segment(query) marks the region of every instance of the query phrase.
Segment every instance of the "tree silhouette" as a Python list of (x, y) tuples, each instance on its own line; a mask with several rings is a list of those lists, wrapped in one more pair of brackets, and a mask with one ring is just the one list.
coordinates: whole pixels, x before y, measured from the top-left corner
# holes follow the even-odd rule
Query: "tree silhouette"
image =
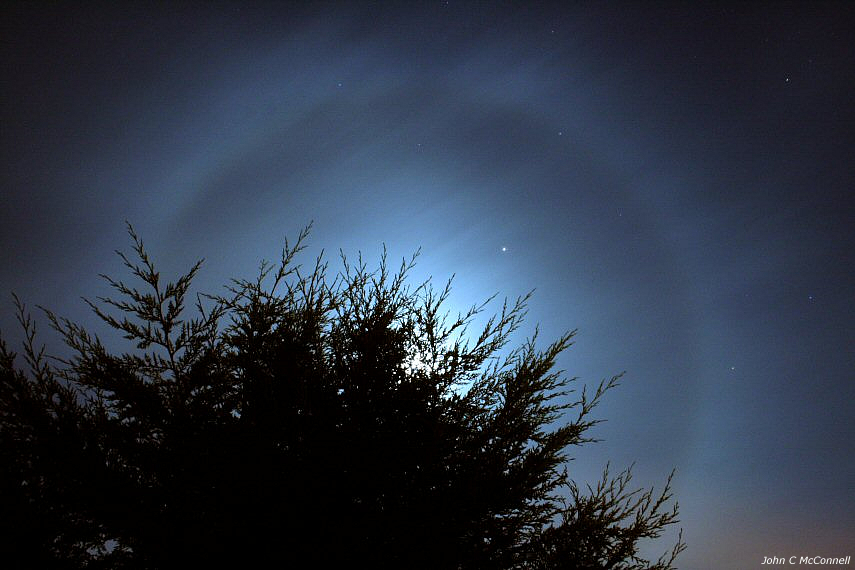
[(591, 411), (620, 377), (605, 380), (591, 393), (568, 390), (569, 380), (553, 368), (556, 357), (572, 344), (573, 331), (538, 350), (535, 338), (510, 351), (505, 346), (524, 318), (527, 296), (508, 303), (474, 335), (467, 330), (486, 303), (453, 317), (442, 309), (451, 289), (408, 285), (407, 277), (416, 257), (390, 272), (384, 255), (376, 272), (342, 257), (342, 270), (332, 279), (321, 257), (308, 273), (293, 262), (309, 231), (305, 229), (292, 247), (287, 241), (278, 265), (262, 264), (257, 279), (232, 281), (222, 296), (196, 295), (196, 315), (186, 316), (189, 289), (201, 262), (174, 283), (163, 284), (140, 239), (128, 225), (136, 258), (118, 253), (143, 290), (105, 276), (119, 297), (87, 301), (98, 316), (133, 344), (128, 353), (112, 354), (97, 336), (46, 309), (46, 316), (72, 353), (68, 358), (48, 358), (35, 342), (35, 324), (16, 296), (17, 316), (26, 334), (22, 349), (27, 371), (15, 368), (15, 356), (0, 339), (0, 452), (2, 456), (2, 561), (28, 567), (145, 568), (308, 561), (310, 567), (539, 568), (670, 568), (684, 545), (681, 540), (655, 563), (639, 557), (640, 539), (656, 538), (677, 519), (677, 506), (670, 507), (670, 477), (662, 492), (629, 490), (630, 471), (611, 477), (607, 467), (601, 482), (583, 492), (566, 473), (567, 447), (590, 442)]

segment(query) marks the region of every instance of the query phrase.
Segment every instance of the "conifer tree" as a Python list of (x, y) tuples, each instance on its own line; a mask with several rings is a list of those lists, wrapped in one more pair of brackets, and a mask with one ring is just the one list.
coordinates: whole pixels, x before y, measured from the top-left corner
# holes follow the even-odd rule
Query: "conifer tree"
[(2, 559), (24, 567), (153, 568), (273, 562), (281, 566), (407, 568), (563, 568), (668, 569), (684, 546), (682, 540), (653, 563), (639, 557), (640, 540), (657, 538), (678, 519), (668, 480), (661, 492), (631, 489), (629, 470), (612, 477), (607, 467), (600, 483), (581, 488), (566, 471), (568, 448), (591, 441), (592, 410), (620, 377), (604, 380), (592, 392), (571, 390), (571, 380), (553, 368), (557, 357), (573, 343), (573, 331), (540, 348), (537, 337), (509, 350), (510, 337), (521, 325), (529, 296), (507, 303), (477, 331), (468, 330), (487, 302), (454, 317), (443, 310), (451, 288), (407, 282), (415, 257), (392, 272), (384, 254), (376, 271), (342, 256), (342, 269), (332, 277), (321, 257), (308, 272), (294, 262), (309, 232), (303, 231), (294, 245), (286, 244), (278, 264), (263, 264), (256, 279), (233, 281), (221, 295), (195, 295), (195, 312), (186, 307), (201, 261), (174, 282), (164, 283), (137, 234), (128, 226), (135, 256), (118, 254), (141, 288), (105, 276), (117, 296), (88, 302), (98, 317), (129, 340), (128, 352), (112, 353), (96, 335), (46, 309), (44, 314), (72, 353), (68, 358), (48, 358), (36, 342), (35, 323), (16, 296), (15, 309), (25, 334), (22, 370), (13, 352), (0, 339), (0, 460)]

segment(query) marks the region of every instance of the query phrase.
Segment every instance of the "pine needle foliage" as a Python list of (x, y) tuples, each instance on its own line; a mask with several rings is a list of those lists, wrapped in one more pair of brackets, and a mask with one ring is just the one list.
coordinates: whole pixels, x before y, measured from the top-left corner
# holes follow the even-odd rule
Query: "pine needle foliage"
[(453, 316), (444, 310), (451, 282), (438, 290), (428, 282), (412, 287), (407, 280), (416, 256), (391, 271), (384, 254), (376, 271), (341, 254), (341, 270), (332, 277), (321, 256), (307, 272), (295, 262), (309, 231), (304, 229), (293, 246), (287, 240), (278, 264), (262, 264), (257, 278), (233, 280), (222, 295), (195, 295), (195, 313), (188, 316), (187, 300), (201, 261), (175, 281), (164, 284), (141, 240), (129, 225), (134, 257), (118, 254), (141, 288), (104, 276), (117, 296), (87, 301), (97, 316), (129, 341), (129, 351), (115, 354), (86, 329), (45, 309), (47, 320), (72, 352), (68, 358), (49, 358), (37, 346), (35, 324), (17, 296), (14, 305), (24, 332), (23, 369), (15, 368), (16, 355), (0, 340), (0, 437), (2, 500), (2, 561), (23, 567), (144, 568), (269, 563), (318, 567), (433, 568), (560, 568), (669, 569), (684, 546), (682, 539), (660, 560), (651, 563), (637, 554), (641, 539), (655, 539), (677, 520), (677, 505), (671, 506), (670, 477), (662, 492), (629, 489), (629, 470), (582, 490), (566, 473), (568, 447), (591, 442), (592, 410), (620, 378), (605, 379), (593, 392), (570, 390), (572, 380), (553, 368), (557, 357), (572, 344), (574, 330), (539, 350), (536, 336), (515, 349), (506, 346), (524, 319), (528, 295), (506, 303), (474, 333), (469, 328), (491, 300)]

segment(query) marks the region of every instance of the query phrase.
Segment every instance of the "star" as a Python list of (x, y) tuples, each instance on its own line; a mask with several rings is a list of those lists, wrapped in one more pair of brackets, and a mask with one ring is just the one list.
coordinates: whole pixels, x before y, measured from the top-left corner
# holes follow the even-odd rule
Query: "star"
[(507, 251), (507, 247), (503, 246), (502, 245), (501, 250), (502, 252), (506, 252)]

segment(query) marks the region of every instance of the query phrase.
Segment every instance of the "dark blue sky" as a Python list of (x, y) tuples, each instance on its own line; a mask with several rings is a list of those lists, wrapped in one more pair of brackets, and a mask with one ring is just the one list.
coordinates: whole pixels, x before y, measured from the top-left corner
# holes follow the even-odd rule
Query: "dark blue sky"
[[(260, 258), (276, 258), (283, 240), (314, 219), (307, 264), (323, 248), (377, 259), (384, 242), (395, 259), (424, 248), (413, 278), (457, 276), (452, 311), (495, 294), (514, 297), (535, 288), (526, 334), (539, 322), (544, 341), (567, 329), (579, 328), (577, 342), (560, 364), (589, 385), (626, 369), (626, 382), (599, 408), (601, 443), (574, 451), (573, 473), (583, 480), (595, 479), (608, 459), (618, 468), (635, 462), (638, 485), (660, 484), (673, 467), (688, 551), (681, 558), (683, 568), (754, 568), (769, 555), (855, 556), (855, 386), (855, 261), (853, 231), (855, 176), (855, 15), (848, 3), (756, 4), (585, 3), (574, 6), (449, 2), (387, 5), (318, 4), (295, 11), (272, 4), (163, 4), (136, 8), (13, 6), (2, 13), (2, 207), (0, 211), (0, 290), (88, 323), (93, 322), (80, 298), (107, 292), (97, 273), (122, 274), (114, 248), (128, 249), (123, 220), (132, 221), (163, 268), (174, 275), (205, 256), (199, 289), (214, 292), (232, 276), (253, 276)], [(4, 337), (18, 339), (9, 296), (0, 319)]]

